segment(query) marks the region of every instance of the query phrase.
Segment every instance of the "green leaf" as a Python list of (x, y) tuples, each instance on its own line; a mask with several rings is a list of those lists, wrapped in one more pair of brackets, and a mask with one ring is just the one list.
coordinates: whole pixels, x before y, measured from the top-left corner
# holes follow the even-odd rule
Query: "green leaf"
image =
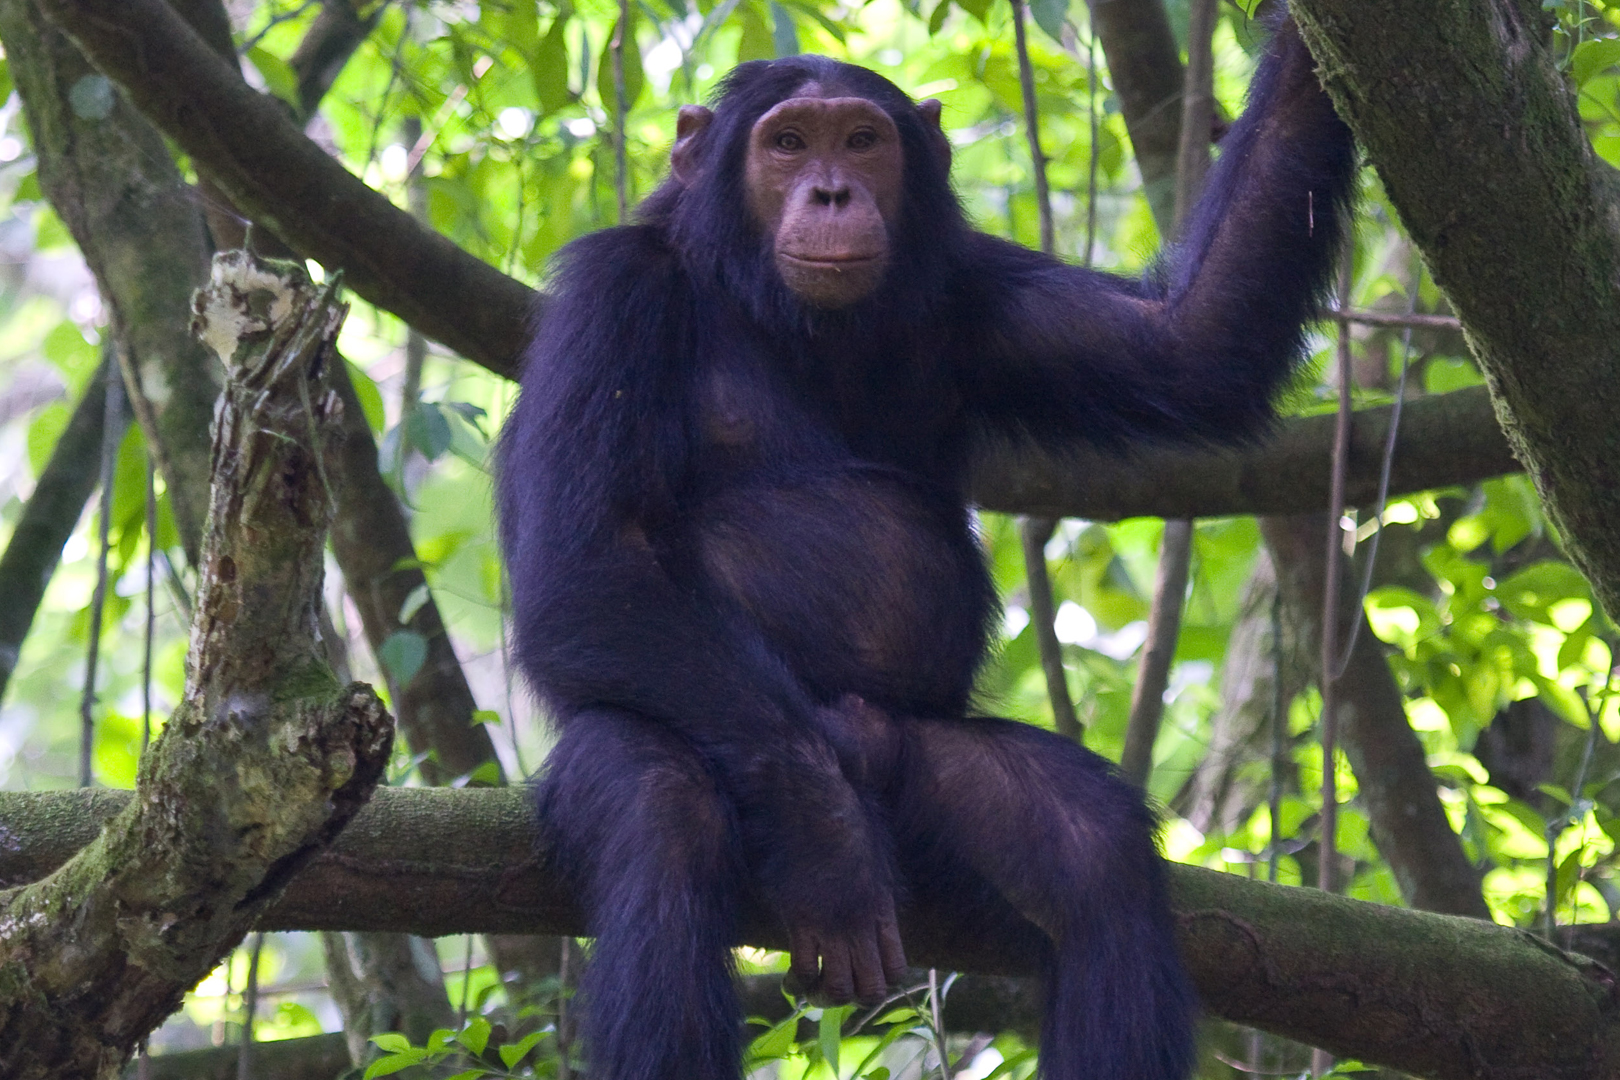
[(1580, 858), (1583, 852), (1583, 847), (1576, 847), (1560, 863), (1557, 869), (1555, 881), (1555, 904), (1561, 904), (1568, 899), (1579, 879), (1580, 867)]
[(1620, 62), (1620, 38), (1599, 38), (1582, 42), (1575, 48), (1571, 63), (1571, 73), (1577, 87), (1583, 86), (1593, 77)]
[(60, 401), (49, 404), (38, 410), (29, 424), (26, 438), (29, 463), (34, 476), (38, 476), (45, 466), (70, 420), (71, 412), (66, 404)]
[(573, 11), (571, 5), (564, 3), (559, 9), (544, 38), (539, 42), (530, 68), (541, 115), (549, 114), (569, 104), (574, 99), (568, 88), (569, 61), (566, 30)]
[(801, 52), (796, 27), (788, 10), (775, 0), (771, 0), (770, 7), (772, 18), (773, 47), (777, 57), (797, 55)]
[(408, 630), (399, 630), (390, 635), (377, 650), (377, 657), (392, 681), (400, 687), (409, 683), (425, 662), (427, 651), (426, 640), (420, 635)]
[(397, 622), (402, 625), (408, 624), (414, 616), (431, 597), (428, 585), (423, 581), (412, 590), (402, 604), (399, 612)]
[(457, 1036), (457, 1040), (466, 1047), (476, 1056), (482, 1056), (486, 1048), (492, 1027), (489, 1021), (481, 1017), (475, 1017), (469, 1021), (461, 1033)]
[(981, 23), (986, 25), (991, 4), (991, 0), (957, 0), (958, 5), (965, 11), (977, 18)]
[(818, 1043), (822, 1056), (836, 1078), (839, 1074), (839, 1056), (842, 1040), (842, 1025), (853, 1010), (854, 1006), (846, 1005), (824, 1010), (819, 1022), (818, 1035)]
[(928, 32), (931, 37), (936, 34), (943, 25), (948, 14), (951, 4), (951, 0), (940, 0), (931, 15), (928, 22)]
[(517, 1043), (500, 1045), (498, 1052), (501, 1059), (507, 1068), (511, 1069), (530, 1052), (546, 1033), (542, 1031), (535, 1031), (525, 1037)]
[(412, 1046), (408, 1038), (399, 1032), (386, 1032), (372, 1036), (369, 1040), (382, 1050), (389, 1053), (401, 1053), (411, 1050)]
[(350, 379), (368, 424), (373, 432), (382, 432), (386, 426), (386, 410), (382, 396), (374, 380), (364, 371), (352, 363), (346, 362)]
[(773, 59), (775, 55), (775, 42), (757, 0), (745, 0), (737, 7), (737, 18), (741, 21), (742, 33), (738, 48), (738, 62)]
[(480, 764), (466, 776), (463, 786), (474, 787), (496, 787), (501, 785), (502, 775), (498, 763), (494, 761), (485, 761)]
[[(635, 33), (636, 25), (635, 8), (632, 4), (630, 21), (623, 40), (623, 72), (626, 100), (625, 112), (633, 108), (643, 88), (645, 80)], [(618, 112), (613, 73), (613, 50), (612, 45), (619, 28), (617, 22), (605, 38), (598, 63), (597, 86), (599, 96), (610, 118), (610, 124)]]
[(377, 1059), (368, 1066), (364, 1075), (365, 1080), (372, 1080), (376, 1077), (386, 1076), (423, 1063), (429, 1057), (425, 1050), (413, 1048), (407, 1051), (390, 1055)]
[(449, 422), (437, 404), (421, 402), (407, 414), (405, 425), (409, 444), (419, 452), (429, 461), (435, 461), (449, 449), (453, 442), (453, 434)]
[(788, 1018), (772, 1026), (765, 1032), (753, 1040), (748, 1049), (746, 1057), (751, 1065), (770, 1060), (778, 1060), (787, 1056), (793, 1050), (798, 1023), (803, 1014), (803, 1009), (796, 1011)]
[(1000, 1080), (1001, 1077), (1009, 1075), (1018, 1067), (1032, 1060), (1035, 1055), (1035, 1050), (1031, 1047), (1008, 1057), (985, 1077), (985, 1080)]
[(1068, 7), (1068, 0), (1030, 0), (1029, 9), (1037, 25), (1054, 40), (1061, 40), (1063, 25), (1067, 17)]
[(262, 76), (273, 94), (284, 101), (297, 105), (299, 98), (298, 85), (299, 81), (296, 72), (283, 60), (261, 46), (248, 50), (247, 57)]

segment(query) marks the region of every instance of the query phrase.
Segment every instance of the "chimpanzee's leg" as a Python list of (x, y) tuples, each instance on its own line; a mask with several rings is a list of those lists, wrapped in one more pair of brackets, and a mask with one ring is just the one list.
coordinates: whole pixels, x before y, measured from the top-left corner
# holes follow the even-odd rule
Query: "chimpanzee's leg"
[(1155, 846), (1155, 820), (1138, 793), (1100, 758), (1067, 740), (1027, 724), (977, 718), (952, 721), (901, 720), (905, 743), (888, 799), (893, 807), (903, 873), (921, 901), (932, 891), (931, 867), (963, 864), (991, 883), (1021, 914), (1051, 936), (1048, 999), (1041, 1048), (1042, 1073), (1049, 1080), (1184, 1080), (1192, 1067), (1195, 997), (1178, 958), (1162, 863)]
[(731, 1080), (739, 1075), (741, 1018), (732, 977), (731, 957), (740, 874), (734, 815), (697, 754), (669, 729), (625, 711), (594, 709), (569, 719), (548, 761), (540, 792), (541, 823), (556, 852), (558, 868), (582, 895), (595, 948), (580, 987), (591, 1073), (600, 1080)]

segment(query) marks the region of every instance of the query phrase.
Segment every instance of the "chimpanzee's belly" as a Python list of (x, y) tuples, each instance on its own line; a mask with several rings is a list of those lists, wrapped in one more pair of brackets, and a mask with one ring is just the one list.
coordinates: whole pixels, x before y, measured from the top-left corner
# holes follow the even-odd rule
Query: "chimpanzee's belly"
[(699, 538), (704, 569), (712, 582), (756, 622), (768, 642), (812, 693), (827, 699), (853, 692), (891, 710), (940, 715), (959, 712), (966, 704), (974, 672), (982, 656), (986, 622), (994, 606), (993, 591), (962, 507), (893, 470), (874, 466), (849, 466), (791, 483), (736, 484), (704, 501), (691, 518), (704, 524)]

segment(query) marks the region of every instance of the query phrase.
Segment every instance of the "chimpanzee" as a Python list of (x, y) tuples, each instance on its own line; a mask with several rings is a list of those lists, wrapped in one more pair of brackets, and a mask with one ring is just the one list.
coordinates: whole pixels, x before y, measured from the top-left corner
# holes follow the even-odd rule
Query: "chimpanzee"
[(582, 987), (592, 1074), (606, 1080), (715, 1080), (738, 1076), (741, 1028), (729, 957), (745, 896), (781, 919), (799, 985), (829, 1002), (878, 999), (904, 969), (895, 910), (927, 898), (1033, 935), (1046, 959), (1049, 995), (1040, 1065), (1053, 1080), (1178, 1080), (1191, 1068), (1194, 997), (1178, 959), (1152, 813), (1100, 757), (1035, 726), (972, 715), (969, 701), (997, 604), (964, 500), (964, 472), (974, 445), (991, 438), (1129, 448), (1151, 440), (1234, 440), (1263, 431), (1340, 247), (1355, 164), (1352, 140), (1321, 89), (1297, 32), (1285, 21), (1275, 36), (1182, 241), (1143, 282), (1095, 274), (973, 230), (953, 193), (938, 101), (915, 103), (879, 74), (813, 55), (738, 65), (712, 107), (681, 109), (668, 179), (644, 204), (637, 223), (578, 239), (560, 255), (498, 460), (502, 535), (512, 581), (517, 660), (561, 727), (539, 794), (560, 871), (579, 888), (597, 946)]

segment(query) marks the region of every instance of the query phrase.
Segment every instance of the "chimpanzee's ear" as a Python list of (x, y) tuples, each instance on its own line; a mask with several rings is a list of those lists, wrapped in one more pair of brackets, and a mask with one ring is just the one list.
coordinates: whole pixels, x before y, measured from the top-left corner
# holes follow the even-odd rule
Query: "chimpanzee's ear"
[(711, 109), (695, 105), (681, 106), (678, 114), (676, 139), (671, 151), (671, 167), (674, 175), (683, 185), (690, 185), (697, 179), (699, 164), (696, 154), (696, 142), (714, 119)]
[(941, 122), (942, 104), (938, 99), (931, 98), (918, 103), (917, 107), (928, 129), (935, 147), (948, 170), (951, 159), (951, 148), (948, 138), (944, 135)]

